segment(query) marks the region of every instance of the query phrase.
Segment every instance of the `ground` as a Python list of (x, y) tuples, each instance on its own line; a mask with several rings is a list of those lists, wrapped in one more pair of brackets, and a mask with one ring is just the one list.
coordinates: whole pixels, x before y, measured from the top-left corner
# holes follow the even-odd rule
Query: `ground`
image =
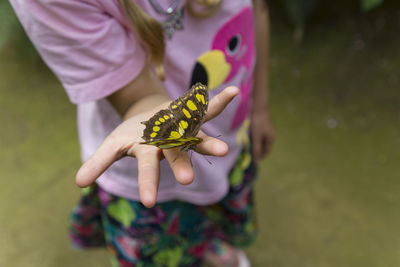
[[(331, 20), (319, 19), (308, 27), (302, 44), (293, 43), (291, 28), (279, 17), (273, 19), (270, 67), (271, 92), (270, 108), (277, 135), (275, 146), (270, 156), (261, 162), (256, 195), (260, 234), (254, 246), (247, 250), (254, 267), (400, 267), (400, 189), (398, 161), (400, 157), (400, 34), (400, 11), (383, 7), (368, 15), (345, 16)], [(29, 44), (20, 28), (16, 26), (7, 40), (0, 40), (0, 120), (3, 126), (0, 136), (0, 168), (2, 172), (0, 183), (0, 266), (26, 267), (83, 266), (109, 266), (108, 255), (103, 251), (78, 252), (70, 248), (66, 233), (69, 212), (79, 196), (79, 190), (74, 183), (74, 175), (80, 164), (75, 120), (76, 112), (57, 80), (42, 62)]]

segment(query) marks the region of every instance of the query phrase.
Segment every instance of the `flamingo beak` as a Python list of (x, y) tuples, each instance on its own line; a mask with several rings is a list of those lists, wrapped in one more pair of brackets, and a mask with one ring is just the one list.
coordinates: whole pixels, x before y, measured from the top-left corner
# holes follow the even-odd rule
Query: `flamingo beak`
[(224, 53), (220, 50), (211, 50), (201, 55), (198, 59), (192, 72), (191, 85), (200, 82), (208, 86), (209, 90), (213, 90), (223, 83), (228, 76), (231, 70), (231, 66), (226, 60)]

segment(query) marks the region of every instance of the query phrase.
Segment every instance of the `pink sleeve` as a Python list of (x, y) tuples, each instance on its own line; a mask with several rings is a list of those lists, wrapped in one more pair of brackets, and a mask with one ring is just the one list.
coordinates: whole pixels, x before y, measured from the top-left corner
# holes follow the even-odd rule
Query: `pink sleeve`
[(28, 35), (45, 62), (56, 75), (66, 90), (71, 102), (79, 103), (101, 99), (120, 89), (136, 77), (142, 69), (146, 61), (146, 55), (139, 42), (135, 41), (133, 34), (121, 22), (124, 18), (112, 16), (97, 0), (10, 0)]

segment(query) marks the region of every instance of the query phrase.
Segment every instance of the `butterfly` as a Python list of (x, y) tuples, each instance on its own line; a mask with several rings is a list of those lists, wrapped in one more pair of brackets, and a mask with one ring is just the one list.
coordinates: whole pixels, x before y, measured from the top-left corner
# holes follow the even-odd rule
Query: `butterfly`
[(179, 148), (183, 151), (187, 151), (196, 147), (203, 139), (196, 137), (204, 120), (208, 107), (208, 90), (206, 86), (200, 83), (195, 83), (190, 90), (180, 97), (170, 103), (168, 109), (164, 109), (159, 111), (148, 120), (140, 123), (146, 125), (142, 137), (145, 141), (140, 144), (147, 144), (156, 146), (162, 149)]

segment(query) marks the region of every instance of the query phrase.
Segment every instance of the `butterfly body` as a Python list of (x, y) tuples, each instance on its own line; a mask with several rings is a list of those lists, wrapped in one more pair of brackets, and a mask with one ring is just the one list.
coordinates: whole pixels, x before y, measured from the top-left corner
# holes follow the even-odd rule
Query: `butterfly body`
[(182, 96), (171, 102), (168, 108), (159, 111), (147, 121), (141, 122), (146, 126), (142, 138), (146, 141), (141, 143), (144, 144), (154, 145), (162, 149), (175, 148), (179, 148), (185, 151), (192, 149), (203, 140), (200, 138), (196, 137), (204, 120), (208, 105), (208, 89), (200, 83), (197, 83), (188, 91)]

